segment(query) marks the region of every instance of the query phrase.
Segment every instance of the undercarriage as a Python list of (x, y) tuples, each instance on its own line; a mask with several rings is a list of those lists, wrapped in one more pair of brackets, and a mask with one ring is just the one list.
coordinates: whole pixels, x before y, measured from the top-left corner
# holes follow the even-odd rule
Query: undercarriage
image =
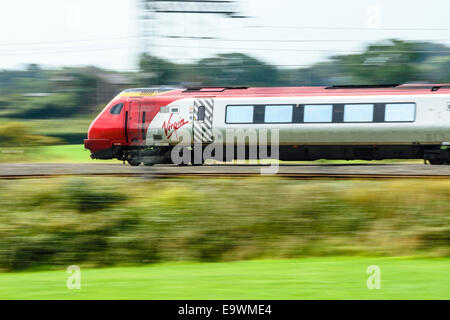
[(331, 146), (327, 145), (317, 146), (282, 146), (275, 152), (276, 148), (263, 148), (256, 146), (233, 147), (229, 148), (223, 146), (217, 147), (210, 145), (200, 145), (193, 147), (181, 147), (173, 152), (174, 147), (170, 146), (138, 147), (116, 147), (96, 153), (90, 156), (97, 159), (109, 159), (116, 158), (135, 166), (142, 164), (149, 166), (156, 164), (166, 164), (173, 163), (181, 165), (193, 164), (200, 165), (209, 159), (220, 161), (231, 161), (237, 159), (278, 159), (284, 161), (312, 161), (321, 159), (336, 160), (372, 160), (395, 159), (422, 159), (430, 164), (436, 165), (450, 164), (450, 148), (437, 145), (428, 146), (418, 145), (393, 145), (371, 146), (363, 145), (359, 146), (349, 145)]

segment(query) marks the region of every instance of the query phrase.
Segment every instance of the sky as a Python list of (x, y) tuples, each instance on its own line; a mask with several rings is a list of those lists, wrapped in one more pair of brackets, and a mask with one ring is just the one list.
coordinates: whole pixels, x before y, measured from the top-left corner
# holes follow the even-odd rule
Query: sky
[[(247, 19), (232, 19), (215, 15), (169, 14), (158, 14), (148, 27), (147, 31), (150, 35), (147, 46), (148, 52), (174, 62), (190, 62), (219, 53), (242, 52), (281, 67), (307, 66), (326, 59), (333, 55), (360, 52), (370, 43), (395, 38), (410, 40), (428, 40), (450, 45), (450, 0), (378, 0), (333, 0), (310, 1), (280, 0), (275, 1), (249, 0), (239, 0), (236, 9)], [(144, 50), (142, 12), (139, 8), (139, 0), (16, 0), (12, 1), (0, 0), (0, 69), (20, 68), (30, 63), (37, 63), (48, 67), (92, 65), (119, 71), (136, 70), (139, 53)], [(208, 37), (213, 39), (199, 41), (196, 37)], [(185, 37), (174, 39), (167, 36)]]

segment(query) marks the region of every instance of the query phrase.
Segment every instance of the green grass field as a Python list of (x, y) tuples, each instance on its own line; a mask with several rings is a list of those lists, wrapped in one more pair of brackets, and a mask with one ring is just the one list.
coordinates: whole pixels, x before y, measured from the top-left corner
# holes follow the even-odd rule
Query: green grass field
[[(94, 163), (92, 162), (104, 163), (108, 162), (113, 163), (121, 163), (117, 160), (92, 160), (90, 157), (90, 152), (84, 148), (84, 146), (80, 144), (74, 144), (70, 145), (56, 145), (32, 147), (8, 147), (0, 148), (0, 162), (43, 163)], [(389, 164), (401, 163), (422, 164), (424, 160), (398, 160), (395, 159), (391, 160), (370, 161), (358, 160), (353, 160), (349, 161), (343, 160), (328, 160), (306, 161), (281, 161), (282, 164), (365, 164), (378, 164), (382, 163)], [(208, 161), (207, 163), (222, 163), (220, 162)]]
[[(257, 260), (241, 262), (201, 263), (167, 263), (133, 267), (121, 267), (98, 269), (85, 269), (81, 266), (81, 289), (67, 290), (66, 282), (69, 275), (65, 270), (55, 271), (4, 273), (0, 274), (0, 299), (450, 299), (450, 259), (375, 258), (363, 257), (325, 257), (313, 258), (278, 260)], [(381, 288), (369, 290), (365, 282), (369, 276), (366, 272), (368, 265), (378, 265), (381, 270)]]
[(85, 149), (83, 145), (53, 145), (51, 146), (27, 147), (16, 147), (0, 148), (0, 162), (9, 162), (32, 163), (96, 163), (94, 162), (103, 163), (121, 163), (117, 160), (94, 160), (90, 158), (90, 152)]

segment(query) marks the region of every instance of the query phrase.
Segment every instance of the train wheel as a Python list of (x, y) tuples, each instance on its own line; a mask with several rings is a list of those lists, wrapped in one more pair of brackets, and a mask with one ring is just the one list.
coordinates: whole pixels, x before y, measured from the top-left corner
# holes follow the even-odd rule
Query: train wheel
[(127, 160), (128, 164), (132, 166), (139, 166), (141, 164), (141, 160), (137, 158), (131, 158)]

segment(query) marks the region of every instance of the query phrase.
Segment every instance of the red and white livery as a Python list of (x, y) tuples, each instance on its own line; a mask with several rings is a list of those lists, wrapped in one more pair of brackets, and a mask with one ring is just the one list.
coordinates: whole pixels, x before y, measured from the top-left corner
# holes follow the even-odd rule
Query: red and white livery
[(170, 162), (172, 148), (181, 142), (189, 145), (200, 144), (204, 147), (221, 142), (224, 148), (231, 141), (223, 138), (229, 130), (236, 132), (278, 130), (279, 160), (352, 159), (372, 160), (393, 158), (400, 159), (424, 159), (433, 164), (450, 164), (450, 84), (422, 85), (343, 86), (321, 87), (278, 87), (258, 88), (236, 87), (204, 87), (181, 89), (149, 88), (128, 89), (117, 95), (94, 120), (89, 129), (85, 147), (91, 151), (91, 157), (98, 159), (117, 159), (127, 161), (132, 165), (162, 163)]

